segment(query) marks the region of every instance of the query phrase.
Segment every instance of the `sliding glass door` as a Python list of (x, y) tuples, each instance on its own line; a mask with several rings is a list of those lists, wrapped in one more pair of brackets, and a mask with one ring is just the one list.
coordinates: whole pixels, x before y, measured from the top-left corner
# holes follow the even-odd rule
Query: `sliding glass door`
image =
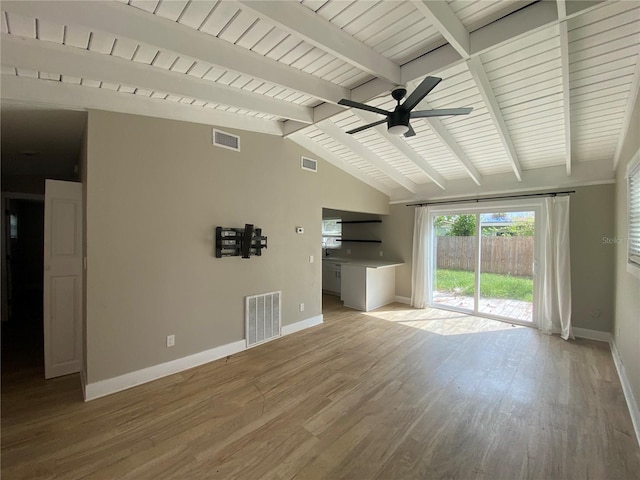
[(473, 312), (476, 287), (475, 270), (477, 249), (476, 236), (476, 215), (470, 214), (461, 215), (439, 215), (434, 218), (433, 230), (434, 234), (434, 259), (432, 263), (434, 267), (433, 282), (432, 303)]
[(433, 249), (431, 265), (431, 304), (436, 307), (442, 307), (526, 324), (534, 321), (534, 268), (536, 256), (536, 208), (517, 209), (513, 206), (505, 206), (497, 210), (478, 207), (474, 209), (447, 211), (432, 214)]
[(479, 214), (480, 229), (479, 296), (477, 307), (479, 313), (526, 322), (532, 322), (533, 306), (533, 279), (535, 224), (535, 211), (522, 211), (520, 212), (495, 212)]

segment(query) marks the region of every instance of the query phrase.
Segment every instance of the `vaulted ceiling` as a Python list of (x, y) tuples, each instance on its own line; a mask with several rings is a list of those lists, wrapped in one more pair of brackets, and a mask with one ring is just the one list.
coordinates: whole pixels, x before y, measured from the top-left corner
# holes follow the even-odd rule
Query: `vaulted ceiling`
[[(628, 129), (640, 82), (640, 4), (636, 1), (397, 1), (305, 0), (299, 1), (201, 0), (127, 0), (106, 2), (2, 1), (2, 100), (76, 109), (98, 109), (184, 120), (284, 136), (398, 201), (580, 184), (610, 180)], [(381, 119), (377, 114), (336, 105), (342, 97), (390, 110), (396, 105), (389, 92), (397, 85), (406, 85), (409, 93), (428, 75), (444, 79), (417, 108), (474, 107), (470, 115), (411, 120), (416, 136), (408, 138), (388, 134), (384, 125), (350, 135), (345, 131)]]

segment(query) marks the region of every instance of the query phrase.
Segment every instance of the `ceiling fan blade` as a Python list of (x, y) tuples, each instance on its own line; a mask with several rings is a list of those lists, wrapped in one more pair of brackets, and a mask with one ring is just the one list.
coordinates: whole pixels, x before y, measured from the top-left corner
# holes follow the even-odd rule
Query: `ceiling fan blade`
[(384, 119), (356, 128), (351, 130), (346, 132), (346, 133), (351, 134), (357, 133), (364, 130), (387, 122), (387, 121), (388, 120)]
[(442, 80), (441, 78), (428, 76), (423, 80), (409, 96), (401, 106), (406, 110), (411, 110)]
[(416, 135), (416, 133), (410, 124), (408, 125), (409, 129), (404, 135), (405, 138), (411, 137)]
[(472, 107), (467, 107), (463, 108), (439, 109), (412, 112), (410, 114), (410, 118), (421, 118), (441, 116), (454, 115), (464, 115), (468, 114), (472, 111)]
[(342, 105), (361, 109), (384, 115), (391, 115), (391, 112), (386, 111), (379, 108), (346, 99), (341, 99), (338, 104)]

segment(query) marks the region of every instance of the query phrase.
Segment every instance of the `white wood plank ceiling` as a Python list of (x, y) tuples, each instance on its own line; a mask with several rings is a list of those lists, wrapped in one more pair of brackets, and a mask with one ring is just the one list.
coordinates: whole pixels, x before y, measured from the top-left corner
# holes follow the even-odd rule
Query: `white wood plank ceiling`
[[(395, 201), (502, 190), (537, 188), (610, 179), (629, 125), (640, 82), (640, 3), (636, 1), (441, 1), (303, 0), (299, 1), (203, 0), (64, 1), (2, 1), (2, 101), (43, 103), (65, 108), (100, 109), (178, 119), (286, 136), (320, 157), (389, 195)], [(417, 136), (406, 138), (387, 134), (385, 124), (350, 136), (346, 130), (381, 119), (377, 114), (336, 105), (342, 97), (387, 109), (395, 107), (389, 91), (396, 85), (406, 85), (409, 93), (428, 75), (444, 78), (417, 108), (474, 107), (470, 115), (411, 120)]]

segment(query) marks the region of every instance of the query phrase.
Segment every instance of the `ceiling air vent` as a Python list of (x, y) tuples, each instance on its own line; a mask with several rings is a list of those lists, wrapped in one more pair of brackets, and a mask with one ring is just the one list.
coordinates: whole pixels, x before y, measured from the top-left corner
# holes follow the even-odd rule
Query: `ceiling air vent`
[(240, 137), (232, 134), (215, 129), (213, 129), (213, 144), (217, 146), (229, 149), (236, 151), (240, 151)]
[(308, 171), (317, 172), (317, 161), (313, 159), (303, 156), (301, 158), (301, 168)]

